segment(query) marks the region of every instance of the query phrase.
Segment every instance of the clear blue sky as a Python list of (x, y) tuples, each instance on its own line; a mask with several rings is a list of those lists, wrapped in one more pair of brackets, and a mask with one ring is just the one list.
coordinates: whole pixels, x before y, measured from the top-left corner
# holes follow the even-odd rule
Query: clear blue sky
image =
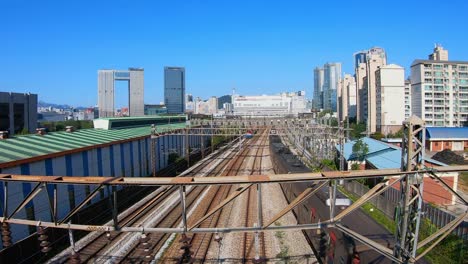
[[(234, 86), (242, 94), (274, 93), (286, 90), (305, 90), (311, 98), (313, 87), (313, 68), (334, 61), (342, 62), (344, 72), (352, 72), (354, 52), (376, 46), (386, 48), (389, 63), (396, 63), (405, 67), (408, 76), (410, 63), (417, 58), (426, 58), (433, 48), (434, 43), (440, 43), (447, 49), (451, 60), (468, 60), (468, 1), (399, 1), (293, 1), (219, 1), (45, 1), (0, 0), (0, 91), (28, 92), (37, 93), (42, 101), (85, 106), (95, 105), (97, 101), (97, 70), (103, 68), (125, 69), (129, 67), (143, 67), (145, 71), (145, 103), (157, 103), (163, 100), (163, 66), (184, 66), (186, 70), (186, 88), (188, 93), (205, 98), (211, 95), (229, 94)], [(117, 99), (120, 103), (126, 98), (125, 85), (120, 84)]]

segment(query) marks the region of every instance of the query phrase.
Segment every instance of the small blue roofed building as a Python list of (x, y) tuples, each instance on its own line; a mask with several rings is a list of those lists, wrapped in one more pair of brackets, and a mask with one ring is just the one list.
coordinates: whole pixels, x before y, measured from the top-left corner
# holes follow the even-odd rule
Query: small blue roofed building
[[(402, 151), (400, 147), (367, 137), (362, 138), (362, 140), (368, 147), (368, 152), (360, 161), (358, 156), (353, 151), (353, 147), (357, 140), (349, 141), (344, 144), (344, 148), (345, 170), (351, 170), (353, 164), (358, 164), (359, 170), (372, 169), (397, 169), (401, 168), (401, 159)], [(430, 202), (441, 205), (444, 204), (453, 204), (456, 198), (449, 192), (428, 177), (424, 177), (424, 200)], [(455, 190), (457, 189), (458, 179), (458, 173), (446, 173), (438, 175), (444, 178), (444, 181), (448, 184)], [(447, 166), (447, 165), (436, 160), (425, 157), (425, 166), (430, 167)], [(340, 145), (335, 146), (339, 154)], [(398, 184), (394, 188), (399, 188)]]
[(447, 149), (453, 151), (463, 151), (468, 149), (468, 127), (426, 127), (426, 148), (430, 151), (441, 151)]

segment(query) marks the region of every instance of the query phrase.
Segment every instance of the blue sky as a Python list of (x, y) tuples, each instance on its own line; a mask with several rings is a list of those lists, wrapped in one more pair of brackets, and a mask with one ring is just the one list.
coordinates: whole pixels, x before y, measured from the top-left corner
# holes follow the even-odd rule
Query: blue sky
[[(467, 1), (320, 1), (213, 1), (209, 0), (189, 1), (9, 1), (0, 0), (0, 91), (27, 92), (38, 93), (40, 100), (57, 103), (66, 103), (77, 106), (91, 106), (97, 103), (97, 70), (103, 68), (125, 69), (129, 67), (143, 67), (145, 71), (145, 103), (157, 103), (163, 100), (163, 66), (184, 66), (186, 70), (186, 88), (188, 93), (205, 98), (211, 95), (229, 94), (234, 86), (240, 94), (256, 94), (303, 90), (311, 97), (313, 89), (313, 68), (328, 62), (343, 62), (343, 72), (351, 73), (353, 69), (353, 52), (381, 45), (387, 52), (388, 62), (403, 65), (408, 76), (410, 63), (417, 58), (426, 58), (433, 48), (434, 43), (441, 43), (449, 52), (450, 60), (468, 60), (468, 42)], [(118, 84), (117, 101), (121, 106), (126, 97), (125, 84)]]

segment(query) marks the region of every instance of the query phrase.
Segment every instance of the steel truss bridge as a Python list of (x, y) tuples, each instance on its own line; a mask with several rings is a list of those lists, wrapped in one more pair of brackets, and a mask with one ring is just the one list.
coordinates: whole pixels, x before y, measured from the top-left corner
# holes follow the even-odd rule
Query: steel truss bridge
[[(4, 214), (0, 219), (1, 224), (19, 224), (39, 227), (102, 232), (128, 232), (197, 233), (260, 232), (270, 230), (296, 230), (319, 229), (325, 227), (334, 227), (397, 263), (412, 263), (420, 259), (447, 236), (462, 222), (468, 219), (468, 202), (439, 176), (444, 173), (468, 171), (468, 166), (451, 166), (428, 168), (423, 166), (424, 142), (425, 142), (424, 127), (422, 120), (413, 117), (404, 123), (405, 136), (403, 140), (402, 157), (402, 169), (396, 169), (355, 171), (339, 171), (293, 174), (210, 177), (116, 177), (79, 177), (0, 174), (0, 180), (4, 184), (3, 210)], [(164, 188), (174, 186), (179, 189), (179, 200), (182, 213), (182, 226), (175, 228), (128, 226), (119, 226), (117, 218), (117, 186), (157, 186)], [(397, 218), (398, 224), (394, 251), (342, 225), (341, 220), (370, 200), (396, 184), (400, 185), (401, 196)], [(455, 196), (467, 209), (448, 224), (420, 242), (418, 236), (422, 211), (421, 207), (423, 195), (422, 180), (424, 176), (432, 178)], [(257, 212), (259, 219), (265, 220), (263, 226), (239, 227), (199, 228), (199, 224), (238, 197), (250, 188), (257, 188)], [(187, 186), (210, 186), (213, 185), (239, 185), (239, 187), (216, 207), (190, 227), (187, 223), (186, 190)], [(273, 225), (274, 222), (305, 201), (324, 186), (330, 186), (330, 210), (329, 219), (318, 223), (278, 226)], [(262, 185), (274, 183), (294, 183), (296, 182), (307, 182), (311, 185), (271, 219), (262, 219)], [(73, 224), (68, 221), (98, 194), (104, 188), (111, 190), (114, 201), (113, 208), (113, 225), (106, 226), (96, 225)], [(338, 180), (364, 179), (377, 178), (382, 180), (373, 188), (340, 213), (335, 215), (336, 185)], [(70, 184), (96, 186), (92, 192), (62, 219), (57, 218), (58, 186)], [(15, 218), (16, 214), (21, 210), (41, 192), (47, 192), (50, 198), (49, 208), (52, 216), (52, 221), (41, 221)], [(32, 182), (34, 186), (31, 191), (12, 211), (8, 209), (9, 189), (10, 183)], [(224, 133), (228, 135), (242, 135), (245, 130), (241, 128), (213, 127), (207, 133), (205, 128), (193, 128), (152, 135), (153, 139), (170, 134), (192, 134), (199, 129), (201, 136), (217, 135), (218, 131), (226, 131), (237, 129), (235, 133)], [(324, 132), (324, 130), (313, 130), (311, 125), (311, 133)], [(337, 129), (321, 128), (327, 130), (332, 134)], [(426, 247), (421, 253), (417, 254), (417, 250)], [(398, 180), (390, 183), (390, 178)], [(285, 134), (290, 132), (283, 127)]]

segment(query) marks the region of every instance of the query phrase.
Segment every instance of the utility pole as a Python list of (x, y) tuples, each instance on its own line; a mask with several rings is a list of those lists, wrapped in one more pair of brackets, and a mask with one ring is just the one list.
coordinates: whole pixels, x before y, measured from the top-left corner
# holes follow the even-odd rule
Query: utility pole
[[(421, 216), (421, 208), (423, 200), (423, 175), (416, 172), (412, 174), (408, 174), (401, 180), (400, 189), (400, 195), (401, 195), (396, 217), (397, 226), (396, 235), (396, 242), (394, 250), (394, 256), (399, 259), (404, 263), (410, 263), (416, 254)], [(416, 171), (420, 169), (424, 166), (425, 138), (425, 128), (424, 121), (415, 116), (411, 116), (409, 119), (403, 122), (403, 130), (404, 132), (402, 146), (401, 169), (404, 172)]]

